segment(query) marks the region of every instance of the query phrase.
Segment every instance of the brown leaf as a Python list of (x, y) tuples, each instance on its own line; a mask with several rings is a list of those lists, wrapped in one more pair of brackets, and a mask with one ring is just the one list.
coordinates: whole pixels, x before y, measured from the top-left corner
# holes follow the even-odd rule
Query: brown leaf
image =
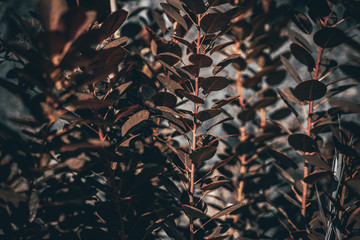
[(121, 129), (122, 136), (124, 136), (134, 127), (140, 123), (148, 119), (150, 115), (149, 111), (145, 110), (142, 110), (136, 113), (127, 120), (123, 125)]

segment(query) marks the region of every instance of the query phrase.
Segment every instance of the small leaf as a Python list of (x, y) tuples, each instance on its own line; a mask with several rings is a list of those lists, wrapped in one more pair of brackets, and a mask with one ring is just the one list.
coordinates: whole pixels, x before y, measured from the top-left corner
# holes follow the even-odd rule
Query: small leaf
[(164, 35), (166, 34), (167, 30), (166, 24), (162, 16), (158, 11), (151, 9), (151, 11), (150, 12), (155, 22), (158, 26), (163, 34)]
[(303, 158), (312, 165), (320, 168), (326, 170), (330, 171), (331, 169), (331, 168), (327, 162), (322, 158), (319, 155), (319, 153), (313, 153), (309, 154), (305, 154), (304, 153)]
[(228, 97), (224, 99), (220, 100), (213, 104), (213, 107), (212, 105), (211, 109), (215, 109), (220, 108), (230, 103), (239, 98), (239, 96), (231, 96), (233, 97)]
[(256, 111), (254, 109), (250, 108), (246, 108), (242, 110), (237, 116), (237, 118), (243, 122), (245, 122), (249, 121), (253, 119), (256, 113)]
[(281, 54), (280, 59), (286, 70), (293, 78), (297, 83), (301, 83), (302, 82), (300, 78), (297, 73), (297, 72), (286, 58), (282, 55)]
[[(230, 23), (230, 19), (229, 18), (226, 14), (219, 12), (215, 13), (210, 13), (202, 17), (200, 24), (201, 29), (205, 31), (203, 32), (209, 33), (213, 33), (226, 29)], [(199, 2), (197, 1), (192, 1), (195, 2)], [(191, 1), (193, 0), (188, 0)], [(198, 0), (201, 1), (203, 0)]]
[(201, 186), (201, 190), (204, 191), (214, 190), (226, 185), (230, 185), (228, 184), (232, 182), (231, 181), (222, 177), (216, 176), (218, 177), (211, 178), (211, 180), (210, 181), (205, 183)]
[(304, 47), (309, 51), (311, 52), (311, 46), (308, 42), (302, 35), (295, 31), (291, 29), (289, 29), (288, 35), (292, 42), (298, 43), (302, 45)]
[(178, 10), (171, 5), (166, 3), (160, 3), (161, 6), (166, 15), (167, 15), (173, 19), (178, 23), (187, 31), (188, 31), (188, 27), (186, 22), (183, 17), (179, 14)]
[(276, 190), (282, 195), (291, 203), (300, 209), (301, 209), (301, 206), (298, 201), (297, 201), (291, 197), (285, 192), (280, 189)]
[(229, 46), (235, 43), (234, 41), (229, 41), (231, 42), (226, 42), (218, 45), (211, 49), (210, 54), (211, 56), (214, 52), (219, 51), (227, 47), (228, 46)]
[(175, 197), (179, 199), (181, 195), (181, 193), (180, 191), (174, 183), (168, 178), (163, 175), (159, 175), (158, 178), (159, 178), (161, 182), (168, 191), (170, 193)]
[(295, 109), (290, 102), (286, 95), (279, 89), (277, 89), (277, 91), (284, 102), (287, 106), (290, 111), (297, 117), (299, 116), (299, 115)]
[(340, 110), (345, 113), (360, 113), (360, 104), (357, 103), (353, 101), (346, 99), (338, 98), (334, 98), (336, 99), (330, 99), (329, 102), (330, 105)]
[(227, 66), (232, 63), (232, 64), (236, 64), (236, 68), (239, 70), (243, 70), (245, 69), (247, 65), (245, 60), (238, 54), (233, 54), (226, 58), (216, 65), (213, 70), (213, 74), (215, 75), (221, 71)]
[(315, 141), (310, 137), (304, 134), (296, 133), (297, 134), (293, 134), (288, 137), (288, 141), (291, 147), (292, 146), (295, 150), (299, 150), (305, 152), (316, 152), (317, 150), (317, 145)]
[(156, 106), (165, 106), (171, 108), (175, 107), (177, 102), (177, 97), (172, 94), (168, 92), (157, 92), (152, 98), (153, 101)]
[(275, 162), (271, 163), (275, 166), (280, 173), (280, 175), (290, 183), (293, 184), (295, 184), (295, 181), (291, 175), (281, 167), (277, 164)]
[(310, 174), (302, 180), (304, 181), (304, 182), (309, 184), (313, 184), (317, 182), (323, 178), (330, 175), (331, 173), (330, 171), (324, 170), (315, 170), (314, 172)]
[(229, 82), (227, 78), (226, 77), (222, 77), (212, 76), (213, 77), (209, 77), (202, 80), (200, 86), (201, 87), (204, 89), (204, 92), (209, 93), (213, 91), (218, 91), (223, 89), (229, 85)]
[(359, 82), (360, 82), (360, 66), (358, 65), (346, 64), (341, 66), (340, 67), (341, 71), (343, 72), (350, 77)]
[(304, 14), (295, 10), (292, 10), (289, 14), (290, 18), (296, 25), (300, 30), (306, 34), (311, 34), (313, 27), (311, 22), (309, 18)]
[(187, 6), (188, 8), (192, 10), (193, 13), (198, 14), (204, 13), (206, 10), (205, 4), (204, 4), (203, 0), (195, 0), (197, 1), (191, 0), (182, 0)]
[(136, 113), (127, 120), (123, 125), (121, 129), (122, 136), (124, 136), (134, 127), (143, 121), (147, 120), (148, 119), (150, 115), (149, 111), (145, 110), (142, 110)]
[(312, 101), (317, 100), (321, 98), (326, 95), (327, 88), (325, 84), (317, 80), (312, 79), (314, 80), (308, 80), (300, 83), (295, 87), (294, 94), (299, 100), (304, 101)]
[(284, 107), (284, 108), (277, 109), (275, 112), (271, 113), (270, 118), (273, 120), (281, 120), (287, 117), (291, 114), (291, 112), (288, 108)]
[(120, 28), (121, 26), (125, 21), (128, 15), (128, 12), (122, 9), (120, 9), (118, 10), (107, 17), (103, 23), (100, 28), (100, 32), (101, 38), (102, 40), (107, 38)]
[(186, 91), (182, 90), (178, 90), (178, 93), (183, 96), (195, 103), (204, 104), (204, 100), (201, 98), (195, 95), (191, 94)]
[(297, 169), (298, 167), (297, 163), (293, 160), (283, 153), (274, 149), (270, 149), (270, 154), (277, 160), (281, 162), (286, 164), (287, 166), (291, 166), (292, 168)]
[(271, 105), (275, 103), (278, 99), (277, 97), (263, 97), (261, 98), (251, 106), (253, 107), (251, 108), (255, 109), (259, 109), (264, 108)]
[(238, 156), (240, 155), (238, 154), (231, 156), (217, 163), (212, 167), (211, 172), (212, 172), (221, 167), (227, 164), (232, 160)]
[(199, 218), (204, 219), (209, 217), (203, 212), (197, 208), (194, 207), (186, 204), (182, 204), (182, 206), (184, 210), (184, 211), (187, 215), (188, 216), (193, 219), (197, 219)]
[(189, 61), (195, 65), (200, 68), (210, 67), (212, 65), (213, 61), (211, 58), (203, 54), (193, 54), (189, 57)]
[(358, 178), (352, 178), (350, 179), (345, 182), (346, 186), (352, 190), (359, 195), (360, 195), (360, 179)]
[(315, 33), (313, 39), (315, 43), (319, 46), (323, 48), (332, 48), (337, 46), (344, 42), (345, 42), (346, 38), (345, 33), (341, 30), (337, 28), (324, 28), (322, 29), (321, 29)]
[(176, 95), (177, 95), (177, 90), (183, 90), (183, 89), (180, 84), (179, 84), (175, 81), (167, 77), (163, 74), (159, 74), (157, 77), (157, 78), (165, 87), (168, 90), (172, 93)]
[(311, 70), (315, 68), (315, 61), (309, 51), (300, 45), (295, 43), (292, 43), (290, 46), (291, 52), (297, 60), (307, 66), (309, 70)]
[(204, 161), (208, 160), (214, 156), (217, 150), (217, 148), (212, 146), (205, 146), (207, 147), (202, 147), (197, 149), (189, 155), (193, 163), (198, 166), (202, 164)]
[(203, 110), (199, 112), (195, 115), (196, 118), (203, 122), (212, 118), (213, 118), (222, 113), (222, 110), (220, 109), (205, 109), (207, 110)]
[(62, 16), (68, 9), (68, 8), (67, 4), (65, 0), (39, 0), (37, 8), (38, 8), (39, 16), (41, 22), (47, 31), (54, 31), (59, 30), (60, 20)]
[(221, 211), (212, 216), (212, 219), (219, 218), (226, 215), (231, 213), (232, 212), (246, 205), (243, 201), (242, 203), (235, 204), (231, 206), (227, 207)]

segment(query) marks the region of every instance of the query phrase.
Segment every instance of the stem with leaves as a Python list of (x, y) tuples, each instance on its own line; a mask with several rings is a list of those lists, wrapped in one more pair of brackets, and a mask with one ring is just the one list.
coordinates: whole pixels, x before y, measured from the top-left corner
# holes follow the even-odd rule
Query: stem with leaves
[[(192, 143), (192, 151), (196, 151), (196, 140), (198, 128), (197, 127), (196, 115), (198, 111), (199, 105), (198, 103), (194, 103), (194, 114), (193, 121), (192, 138), (193, 136)], [(194, 192), (195, 172), (195, 164), (193, 163), (191, 164), (190, 181), (190, 191), (190, 205), (193, 206), (194, 202), (194, 197), (193, 199)], [(197, 38), (196, 47), (197, 50), (197, 54), (200, 54), (200, 49), (201, 45), (200, 40), (200, 24), (201, 16), (202, 15), (198, 14)], [(190, 217), (190, 240), (194, 240), (194, 224), (193, 219), (194, 218)], [(199, 93), (199, 74), (197, 75), (195, 79), (195, 96), (198, 97)], [(200, 73), (200, 68), (199, 71)]]
[[(312, 117), (312, 116), (314, 108), (314, 101), (310, 101), (309, 104), (308, 116), (307, 121), (307, 125), (306, 134), (311, 137)], [(308, 188), (307, 183), (303, 182), (302, 197), (302, 206), (301, 213), (304, 218), (306, 217), (306, 204), (307, 190)], [(314, 75), (314, 79), (317, 80), (319, 79), (319, 74), (320, 64), (323, 52), (324, 49), (321, 46), (318, 50), (317, 58)], [(305, 159), (304, 166), (304, 178), (306, 178), (309, 174), (309, 164)], [(327, 26), (327, 21), (328, 23), (329, 16), (325, 18), (325, 19), (321, 26), (323, 28)]]

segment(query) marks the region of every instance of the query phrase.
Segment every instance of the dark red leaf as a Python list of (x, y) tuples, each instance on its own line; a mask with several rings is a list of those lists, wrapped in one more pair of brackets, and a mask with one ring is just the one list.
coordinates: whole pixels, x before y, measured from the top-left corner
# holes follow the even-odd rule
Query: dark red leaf
[(341, 30), (337, 28), (331, 27), (333, 28), (325, 28), (321, 29), (315, 33), (313, 39), (315, 43), (319, 46), (323, 48), (332, 48), (337, 46), (344, 42), (345, 42), (346, 38), (345, 33)]
[(288, 139), (289, 144), (296, 150), (299, 150), (305, 152), (316, 152), (317, 150), (317, 145), (315, 141), (310, 137), (304, 134), (297, 133), (289, 136)]
[(173, 19), (178, 23), (187, 31), (188, 31), (188, 27), (186, 22), (182, 16), (180, 14), (177, 9), (172, 6), (172, 5), (165, 3), (160, 3), (160, 4), (163, 9), (163, 10), (165, 13), (166, 14)]
[(213, 61), (211, 58), (203, 54), (192, 54), (191, 56), (190, 54), (189, 61), (192, 63), (196, 66), (200, 68), (210, 67), (212, 65)]
[(124, 136), (134, 127), (140, 123), (148, 119), (150, 115), (149, 111), (145, 110), (142, 110), (136, 113), (127, 120), (123, 125), (121, 129), (122, 136)]
[(304, 182), (310, 184), (316, 183), (318, 181), (325, 177), (330, 175), (331, 173), (330, 171), (324, 170), (316, 170), (303, 179)]
[(300, 30), (306, 34), (310, 34), (312, 32), (313, 28), (312, 24), (309, 18), (304, 14), (295, 10), (292, 10), (289, 14), (289, 15), (291, 19), (296, 25)]
[(317, 100), (321, 98), (326, 95), (327, 88), (325, 84), (317, 80), (308, 80), (300, 83), (295, 87), (294, 94), (299, 100), (304, 101), (312, 101)]
[(187, 92), (187, 91), (182, 90), (178, 90), (178, 93), (183, 96), (195, 103), (204, 104), (204, 100), (201, 98), (192, 94)]
[(213, 118), (222, 113), (222, 110), (220, 109), (206, 109), (208, 110), (203, 110), (199, 112), (195, 115), (196, 118), (203, 122), (212, 118)]
[(309, 51), (300, 45), (296, 43), (292, 43), (290, 46), (291, 52), (297, 60), (307, 66), (309, 70), (313, 70), (315, 66), (315, 61)]
[(215, 75), (221, 71), (227, 66), (232, 63), (232, 64), (236, 64), (235, 67), (239, 70), (243, 70), (245, 69), (247, 65), (245, 60), (238, 54), (235, 54), (231, 55), (217, 64), (215, 68), (214, 66), (213, 73)]
[(229, 85), (229, 82), (227, 78), (225, 77), (221, 77), (213, 76), (211, 77), (210, 77), (203, 79), (200, 85), (204, 90), (204, 92), (209, 93), (213, 91), (218, 91), (223, 89)]
[(116, 30), (118, 30), (125, 21), (128, 15), (128, 12), (122, 9), (120, 9), (108, 16), (103, 23), (100, 28), (101, 39), (105, 39), (112, 35)]
[[(216, 13), (210, 13), (206, 15), (201, 19), (200, 26), (202, 30), (207, 33), (214, 33), (218, 31), (225, 30), (228, 26), (230, 23), (230, 19), (227, 15), (223, 13), (218, 12)], [(193, 2), (198, 2), (196, 1), (195, 1)]]

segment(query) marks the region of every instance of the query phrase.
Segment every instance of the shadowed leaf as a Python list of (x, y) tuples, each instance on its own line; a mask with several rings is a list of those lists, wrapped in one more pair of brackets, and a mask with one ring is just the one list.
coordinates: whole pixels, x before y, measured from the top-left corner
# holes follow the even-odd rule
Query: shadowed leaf
[(294, 90), (294, 94), (299, 100), (304, 101), (312, 101), (317, 100), (321, 98), (326, 95), (327, 88), (325, 84), (317, 80), (309, 80), (302, 82), (297, 85)]
[(323, 48), (332, 48), (337, 46), (344, 42), (346, 38), (345, 33), (341, 30), (337, 28), (325, 28), (321, 29), (315, 33), (313, 38), (315, 43), (319, 46)]
[(297, 133), (289, 136), (288, 139), (289, 144), (296, 150), (299, 150), (305, 152), (316, 152), (317, 150), (317, 145), (315, 141), (310, 137), (304, 134)]
[(241, 203), (235, 204), (231, 206), (227, 207), (221, 211), (212, 216), (213, 219), (221, 217), (227, 215), (236, 210), (246, 205), (247, 204), (243, 202)]
[(330, 171), (324, 170), (315, 170), (314, 172), (310, 174), (302, 180), (304, 181), (304, 182), (309, 184), (313, 184), (317, 182), (323, 178), (330, 175), (331, 173)]
[(198, 219), (199, 218), (203, 219), (209, 217), (206, 214), (197, 208), (194, 207), (186, 204), (183, 204), (182, 206), (184, 210), (185, 213), (190, 217), (194, 219)]
[(188, 31), (187, 23), (186, 22), (183, 17), (179, 14), (178, 10), (171, 5), (166, 3), (160, 3), (160, 4), (163, 9), (163, 10), (165, 13), (166, 14), (173, 19), (178, 23), (187, 31)]
[[(225, 30), (230, 23), (230, 19), (229, 18), (226, 14), (218, 12), (219, 13), (210, 13), (206, 15), (201, 19), (200, 26), (202, 30), (207, 33), (214, 33), (218, 31)], [(196, 2), (198, 1), (193, 1)]]
[(134, 127), (140, 123), (148, 119), (150, 115), (149, 111), (145, 110), (142, 110), (136, 113), (127, 120), (123, 125), (121, 129), (122, 136), (124, 136)]
[(212, 76), (213, 77), (209, 77), (202, 80), (200, 86), (201, 87), (203, 88), (205, 93), (209, 93), (213, 91), (219, 91), (223, 89), (229, 85), (229, 82), (227, 78), (226, 77), (222, 77)]
[(203, 110), (199, 112), (195, 115), (196, 118), (203, 122), (212, 118), (213, 118), (222, 113), (222, 110), (220, 109), (205, 109), (207, 110)]
[(237, 65), (237, 69), (239, 70), (243, 70), (245, 69), (247, 65), (245, 60), (240, 56), (242, 55), (234, 54), (232, 55), (231, 55), (217, 64), (214, 68), (213, 70), (213, 74), (215, 75), (221, 71), (230, 64), (232, 63)]
[(312, 24), (309, 18), (304, 14), (295, 10), (292, 10), (289, 14), (289, 15), (291, 19), (301, 31), (307, 34), (309, 34), (312, 32), (313, 28)]
[(315, 66), (315, 61), (310, 52), (300, 45), (295, 43), (292, 43), (290, 46), (291, 52), (297, 60), (307, 66), (309, 70), (312, 70)]

